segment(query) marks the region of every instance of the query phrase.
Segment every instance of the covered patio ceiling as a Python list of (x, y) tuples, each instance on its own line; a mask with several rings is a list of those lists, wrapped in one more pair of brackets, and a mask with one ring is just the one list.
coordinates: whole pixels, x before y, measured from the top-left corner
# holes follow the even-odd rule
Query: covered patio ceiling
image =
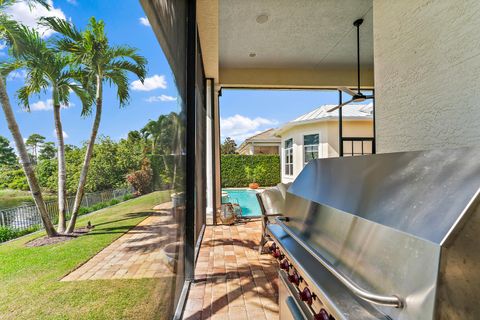
[[(240, 87), (331, 88), (339, 86), (356, 86), (356, 33), (352, 22), (361, 17), (365, 20), (361, 28), (361, 49), (362, 87), (373, 87), (373, 23), (372, 0), (320, 0), (316, 1), (310, 0), (293, 1), (287, 0), (200, 0), (198, 14), (200, 36), (206, 64), (206, 70), (214, 70), (217, 74), (219, 82), (223, 87)], [(209, 32), (213, 29), (217, 32), (216, 43), (212, 44), (211, 40), (215, 37)], [(213, 54), (217, 55), (216, 59), (211, 59)], [(202, 37), (210, 40), (203, 42)], [(211, 28), (216, 24), (217, 28)]]

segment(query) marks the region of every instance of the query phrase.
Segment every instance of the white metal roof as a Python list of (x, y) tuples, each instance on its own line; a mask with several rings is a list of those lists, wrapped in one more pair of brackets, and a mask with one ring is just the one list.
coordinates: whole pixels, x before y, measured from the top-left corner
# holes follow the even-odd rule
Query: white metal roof
[[(348, 119), (365, 119), (372, 118), (373, 107), (372, 103), (364, 105), (354, 104), (347, 105), (342, 108), (342, 117)], [(331, 112), (327, 111), (334, 107), (337, 105), (324, 105), (295, 119), (290, 122), (299, 122), (315, 120), (324, 119), (331, 119), (338, 118), (339, 114), (338, 109)]]
[[(283, 131), (297, 125), (305, 123), (311, 123), (323, 121), (334, 120), (338, 119), (338, 109), (331, 112), (327, 111), (336, 106), (337, 105), (323, 105), (287, 123), (281, 127), (274, 131), (277, 136)], [(373, 119), (373, 103), (368, 104), (353, 104), (347, 105), (342, 108), (342, 118), (345, 120), (368, 120)]]

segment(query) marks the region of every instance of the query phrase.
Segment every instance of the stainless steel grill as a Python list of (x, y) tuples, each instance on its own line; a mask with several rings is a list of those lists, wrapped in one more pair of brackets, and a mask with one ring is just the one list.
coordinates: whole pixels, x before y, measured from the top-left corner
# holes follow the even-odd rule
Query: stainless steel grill
[(345, 158), (315, 160), (308, 164), (289, 189), (286, 198), (286, 215), (275, 225), (269, 225), (268, 230), (275, 243), (270, 247), (272, 253), (279, 261), (281, 318), (322, 319), (480, 319), (480, 210), (479, 201), (480, 179), (480, 148), (461, 148), (457, 149), (398, 153)]

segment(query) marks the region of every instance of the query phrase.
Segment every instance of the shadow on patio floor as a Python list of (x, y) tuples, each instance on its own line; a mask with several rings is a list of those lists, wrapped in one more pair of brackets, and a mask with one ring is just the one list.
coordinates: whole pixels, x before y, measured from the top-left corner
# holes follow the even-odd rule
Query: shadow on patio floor
[(189, 320), (202, 319), (278, 319), (278, 287), (276, 271), (276, 262), (268, 255), (259, 255), (257, 251), (259, 243), (261, 228), (261, 222), (249, 222), (249, 223), (232, 226), (210, 226), (206, 229), (196, 268), (196, 282), (192, 286), (188, 298), (184, 318)]

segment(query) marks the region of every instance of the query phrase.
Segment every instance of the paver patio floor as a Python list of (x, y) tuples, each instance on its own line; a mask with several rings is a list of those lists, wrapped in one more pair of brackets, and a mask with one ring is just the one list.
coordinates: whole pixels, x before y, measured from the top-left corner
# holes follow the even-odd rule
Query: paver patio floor
[(62, 281), (88, 280), (101, 279), (129, 279), (150, 278), (171, 277), (173, 273), (169, 265), (167, 257), (163, 251), (165, 245), (176, 241), (178, 228), (173, 219), (171, 213), (171, 203), (166, 203), (161, 205), (157, 211), (153, 213), (136, 226), (115, 241), (81, 266), (63, 278)]
[(205, 232), (196, 267), (196, 282), (191, 286), (183, 318), (187, 320), (214, 319), (224, 319), (228, 320), (241, 319), (253, 319), (257, 320), (272, 319), (278, 319), (278, 294), (277, 263), (269, 254), (259, 255), (258, 248), (261, 231), (261, 222), (257, 221), (233, 226), (207, 226)]

